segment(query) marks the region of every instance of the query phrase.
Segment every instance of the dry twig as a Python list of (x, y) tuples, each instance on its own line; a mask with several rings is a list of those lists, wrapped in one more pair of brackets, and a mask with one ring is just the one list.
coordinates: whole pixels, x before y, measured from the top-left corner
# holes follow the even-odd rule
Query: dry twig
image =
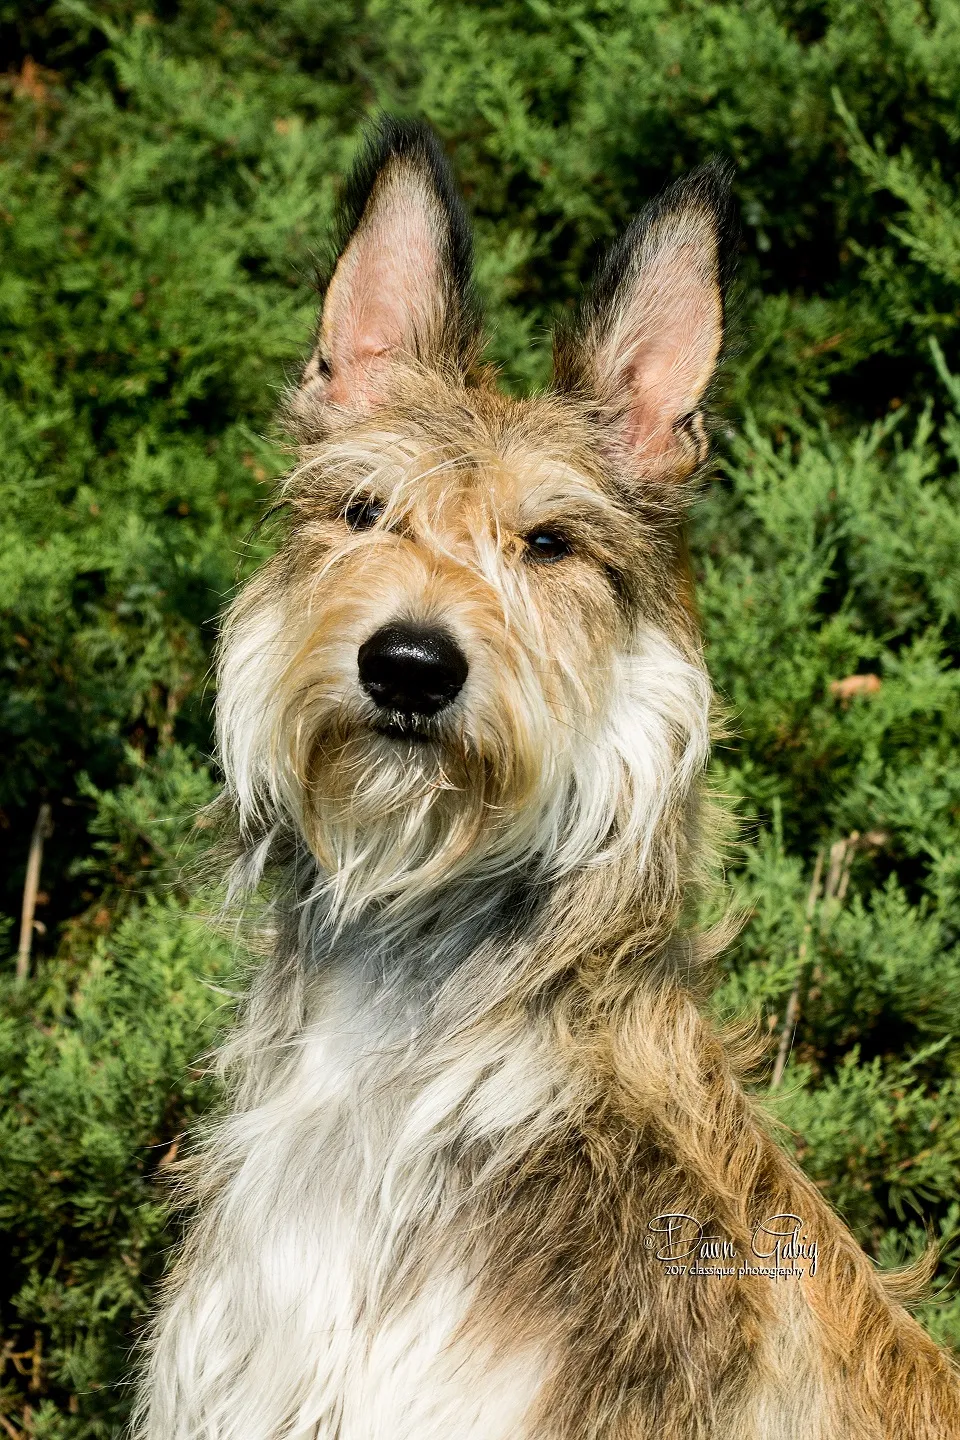
[(45, 802), (40, 806), (32, 835), (24, 886), (19, 943), (16, 970), (17, 983), (23, 983), (28, 977), (34, 927), (34, 923), (44, 842), (52, 832), (51, 810), (49, 804)]
[(822, 847), (817, 854), (813, 877), (806, 904), (804, 929), (798, 953), (797, 974), (795, 983), (788, 1002), (770, 1086), (771, 1090), (775, 1090), (781, 1082), (800, 1011), (800, 997), (812, 924), (820, 889), (824, 855)]
[[(822, 846), (817, 855), (813, 878), (807, 900), (803, 936), (798, 950), (796, 979), (788, 1002), (770, 1085), (771, 1090), (777, 1089), (781, 1083), (801, 1010), (810, 970), (807, 956), (817, 904), (820, 899), (820, 883), (823, 870), (824, 852)], [(861, 839), (859, 832), (853, 831), (850, 835), (833, 843), (830, 848), (828, 871), (822, 897), (821, 916), (841, 906), (846, 895), (853, 857)]]

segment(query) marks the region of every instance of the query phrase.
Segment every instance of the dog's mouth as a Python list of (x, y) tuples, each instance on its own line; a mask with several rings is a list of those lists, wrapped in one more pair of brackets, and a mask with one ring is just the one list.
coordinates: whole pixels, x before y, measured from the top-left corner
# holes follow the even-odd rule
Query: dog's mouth
[(440, 738), (438, 725), (434, 717), (414, 713), (393, 712), (373, 722), (371, 727), (377, 734), (394, 741), (411, 743), (417, 745), (425, 745), (438, 742)]

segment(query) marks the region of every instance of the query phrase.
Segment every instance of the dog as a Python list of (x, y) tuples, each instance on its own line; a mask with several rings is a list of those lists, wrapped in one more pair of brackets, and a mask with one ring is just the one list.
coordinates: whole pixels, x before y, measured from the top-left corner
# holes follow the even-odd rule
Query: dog
[(724, 299), (736, 246), (728, 171), (714, 162), (678, 181), (642, 212), (607, 256), (577, 318), (556, 335), (554, 384), (535, 398), (510, 399), (483, 365), (468, 221), (442, 149), (426, 126), (383, 118), (345, 190), (338, 258), (325, 292), (315, 349), (286, 405), (298, 459), (282, 490), (286, 538), (228, 610), (219, 653), (218, 740), (236, 838), (233, 889), (269, 888), (271, 947), (223, 1060), (229, 1103), (186, 1172), (196, 1213), (155, 1322), (135, 1432), (143, 1440), (937, 1440), (960, 1434), (958, 1371), (901, 1306), (905, 1281), (880, 1275), (813, 1185), (779, 1147), (743, 1085), (736, 1050), (703, 1013), (718, 936), (696, 935), (687, 917), (716, 829), (702, 788), (713, 710), (685, 556), (682, 521), (710, 456), (707, 405), (723, 343)]

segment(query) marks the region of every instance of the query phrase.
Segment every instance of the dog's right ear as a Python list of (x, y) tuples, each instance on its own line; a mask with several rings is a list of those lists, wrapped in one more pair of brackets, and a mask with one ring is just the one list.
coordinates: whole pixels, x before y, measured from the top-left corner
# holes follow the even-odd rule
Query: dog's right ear
[(400, 357), (462, 373), (470, 366), (480, 329), (471, 284), (472, 249), (469, 224), (450, 166), (434, 133), (425, 124), (380, 117), (346, 185), (341, 209), (339, 255), (325, 294), (316, 346), (293, 401), (293, 410), (304, 418), (321, 405), (328, 414), (366, 412), (388, 397), (391, 366)]

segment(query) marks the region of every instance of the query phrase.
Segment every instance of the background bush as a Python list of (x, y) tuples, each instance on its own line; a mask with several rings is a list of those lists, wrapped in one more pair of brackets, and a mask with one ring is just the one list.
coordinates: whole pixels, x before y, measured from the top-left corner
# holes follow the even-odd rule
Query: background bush
[(806, 939), (810, 970), (796, 1046), (776, 1103), (804, 1165), (882, 1262), (916, 1254), (928, 1225), (945, 1244), (937, 1291), (920, 1316), (941, 1339), (958, 1346), (960, 1003), (960, 682), (957, 671), (960, 535), (960, 208), (956, 202), (960, 113), (960, 9), (954, 0), (378, 0), (30, 4), (0, 0), (0, 136), (0, 486), (0, 747), (0, 898), (13, 951), (30, 832), (42, 799), (53, 807), (32, 982), (17, 993), (7, 964), (0, 1029), (0, 1230), (11, 1261), (0, 1280), (0, 1413), (5, 1434), (70, 1439), (119, 1435), (128, 1403), (129, 1350), (172, 1236), (153, 1181), (210, 1091), (197, 1061), (225, 1021), (238, 960), (176, 879), (191, 816), (215, 788), (208, 771), (212, 623), (236, 579), (268, 543), (247, 540), (285, 455), (266, 437), (282, 379), (304, 353), (315, 308), (309, 275), (363, 116), (376, 104), (430, 116), (454, 154), (479, 231), (480, 277), (495, 334), (490, 353), (518, 391), (546, 380), (549, 318), (572, 302), (598, 251), (647, 195), (714, 151), (737, 161), (744, 241), (719, 478), (697, 513), (694, 542), (712, 671), (731, 713), (731, 736), (716, 756), (716, 783), (751, 821), (730, 878), (752, 918), (724, 963), (719, 1008), (754, 1008), (777, 1033), (795, 977), (816, 853), (859, 832), (844, 900), (816, 906)]

